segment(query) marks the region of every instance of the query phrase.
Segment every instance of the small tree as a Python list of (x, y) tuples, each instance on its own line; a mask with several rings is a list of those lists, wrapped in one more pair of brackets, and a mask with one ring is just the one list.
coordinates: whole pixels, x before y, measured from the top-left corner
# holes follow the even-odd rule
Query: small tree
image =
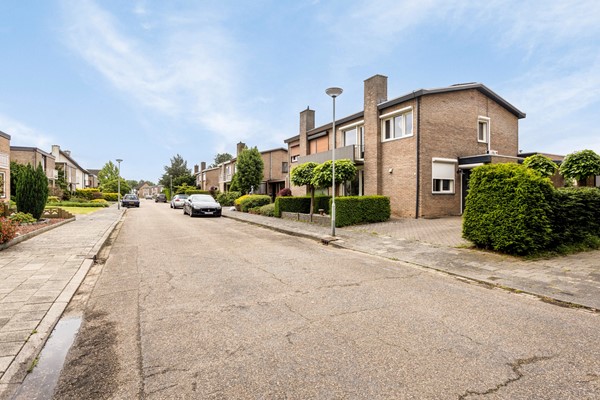
[[(109, 193), (117, 193), (119, 188), (118, 180), (116, 178), (111, 180), (110, 180), (101, 185), (102, 192)], [(128, 185), (127, 181), (121, 178), (120, 187), (121, 195), (125, 195), (131, 191), (131, 187)]]
[(29, 163), (21, 172), (19, 177), (17, 189), (17, 211), (25, 213), (30, 213), (36, 220), (40, 218), (44, 210), (48, 196), (48, 179), (40, 163), (36, 170)]
[(249, 193), (253, 188), (259, 187), (263, 179), (264, 164), (260, 153), (256, 147), (249, 149), (247, 148), (242, 151), (237, 158), (236, 166), (237, 172), (236, 172), (239, 188), (242, 193), (245, 194)]
[[(335, 179), (336, 185), (345, 183), (345, 182), (353, 180), (356, 175), (357, 168), (352, 161), (348, 159), (335, 160)], [(332, 173), (332, 161), (330, 160), (317, 166), (314, 170), (314, 175), (312, 181), (312, 185), (316, 188), (325, 188), (329, 187), (333, 184)]]
[(535, 154), (524, 159), (523, 165), (538, 172), (543, 176), (548, 177), (554, 175), (558, 168), (557, 164), (548, 157), (544, 155), (540, 154)]
[(589, 176), (600, 175), (600, 155), (591, 150), (584, 150), (572, 153), (566, 156), (560, 167), (560, 172), (565, 178), (577, 180), (579, 186), (586, 186), (586, 180)]
[(231, 154), (227, 153), (219, 153), (215, 156), (214, 161), (209, 167), (210, 168), (216, 167), (218, 165), (224, 162), (229, 161), (234, 157)]
[(118, 178), (119, 174), (118, 168), (112, 161), (108, 161), (102, 168), (98, 173), (98, 180), (100, 185), (104, 184), (104, 183)]
[(310, 213), (312, 216), (314, 205), (314, 190), (315, 188), (312, 183), (314, 175), (314, 169), (319, 165), (314, 162), (308, 162), (299, 165), (291, 170), (291, 181), (293, 185), (298, 186), (306, 186), (307, 190), (310, 194), (311, 198), (310, 205)]

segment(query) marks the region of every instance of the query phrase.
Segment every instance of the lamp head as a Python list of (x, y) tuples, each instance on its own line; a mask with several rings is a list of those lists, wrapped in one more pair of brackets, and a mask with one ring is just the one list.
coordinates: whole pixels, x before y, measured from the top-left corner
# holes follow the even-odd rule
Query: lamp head
[(119, 163), (123, 161), (122, 159), (117, 159), (115, 160)]
[(343, 90), (342, 88), (336, 87), (333, 87), (326, 89), (326, 94), (334, 98), (342, 94)]

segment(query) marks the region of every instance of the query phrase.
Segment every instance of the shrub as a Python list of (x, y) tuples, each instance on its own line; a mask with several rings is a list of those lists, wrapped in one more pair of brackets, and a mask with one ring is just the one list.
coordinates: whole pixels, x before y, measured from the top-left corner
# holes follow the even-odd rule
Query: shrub
[(47, 200), (47, 203), (56, 203), (60, 202), (60, 198), (57, 196), (49, 196)]
[(278, 197), (285, 197), (292, 196), (292, 192), (290, 188), (283, 188), (275, 195)]
[(241, 193), (236, 191), (228, 191), (230, 192), (218, 193), (216, 197), (217, 202), (223, 206), (230, 206), (234, 205), (234, 201), (240, 197), (241, 197)]
[(17, 223), (9, 219), (4, 217), (0, 217), (0, 244), (5, 243), (13, 239), (16, 235)]
[(523, 166), (515, 164), (493, 164), (475, 168), (471, 175), (469, 192), (466, 199), (466, 207), (463, 216), (463, 236), (479, 247), (492, 249), (511, 254), (523, 255), (536, 253), (546, 248), (553, 238), (551, 221), (552, 213), (550, 203), (553, 197), (554, 189), (549, 179)]
[(91, 201), (91, 203), (95, 203), (104, 204), (107, 206), (108, 206), (108, 204), (107, 200), (103, 199), (99, 198), (101, 199), (95, 199)]
[[(297, 196), (293, 197), (278, 197), (275, 199), (274, 216), (281, 217), (281, 212), (292, 212), (309, 214), (310, 208), (310, 196)], [(319, 209), (323, 209), (327, 213), (329, 213), (329, 201), (332, 196), (315, 196), (313, 213), (317, 213)]]
[(17, 198), (17, 207), (18, 211), (31, 214), (36, 220), (39, 219), (44, 210), (48, 196), (48, 179), (41, 165), (41, 164), (35, 169), (29, 164), (20, 172), (16, 190)]
[(246, 212), (250, 209), (256, 207), (262, 206), (268, 204), (270, 204), (271, 200), (270, 196), (266, 195), (245, 195), (235, 200), (236, 209), (239, 208), (239, 211)]
[(107, 201), (103, 201), (79, 202), (61, 201), (60, 203), (52, 204), (51, 203), (46, 206), (48, 207), (109, 207), (109, 203)]
[(269, 204), (259, 207), (259, 214), (265, 216), (272, 217), (274, 216), (274, 212), (275, 204), (273, 203)]
[(576, 152), (567, 155), (561, 164), (560, 168), (560, 172), (566, 179), (576, 179), (580, 185), (585, 186), (585, 181), (588, 176), (600, 175), (600, 155), (591, 150), (584, 150)]
[(532, 169), (538, 172), (542, 175), (548, 177), (554, 175), (558, 168), (557, 164), (548, 157), (544, 155), (540, 154), (536, 154), (526, 158), (523, 162), (524, 166)]
[(118, 193), (117, 193), (106, 192), (102, 193), (102, 198), (107, 201), (111, 202), (115, 202), (118, 201)]
[(390, 217), (391, 213), (390, 201), (389, 197), (381, 196), (347, 196), (336, 198), (336, 227), (340, 227), (357, 224), (387, 221)]
[(8, 218), (12, 221), (17, 223), (18, 224), (23, 224), (32, 223), (36, 222), (36, 219), (29, 213), (18, 212), (13, 214)]
[(69, 201), (69, 202), (74, 203), (84, 203), (89, 201), (88, 199), (80, 197), (72, 196)]
[(99, 198), (94, 196), (98, 194), (99, 194), (100, 190), (97, 188), (85, 188), (83, 189), (78, 189), (75, 191), (75, 195), (79, 198), (81, 198), (90, 201), (88, 200), (92, 200), (95, 198)]
[(587, 241), (591, 237), (600, 237), (600, 188), (582, 187), (584, 188), (566, 188), (555, 190), (552, 205), (552, 210), (553, 246), (557, 246), (565, 244), (574, 244)]

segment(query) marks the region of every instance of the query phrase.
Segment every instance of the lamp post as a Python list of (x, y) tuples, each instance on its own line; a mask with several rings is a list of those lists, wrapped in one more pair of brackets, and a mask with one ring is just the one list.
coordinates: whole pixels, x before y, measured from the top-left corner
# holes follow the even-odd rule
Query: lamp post
[(342, 94), (343, 90), (338, 87), (332, 87), (325, 90), (326, 94), (332, 97), (333, 103), (333, 115), (332, 130), (333, 138), (332, 161), (332, 195), (331, 218), (331, 236), (335, 236), (335, 219), (336, 215), (335, 198), (335, 158), (336, 138), (335, 115), (335, 105), (336, 97)]
[(116, 160), (118, 164), (118, 209), (120, 210), (121, 205), (120, 194), (120, 163), (124, 160), (120, 159), (116, 159)]

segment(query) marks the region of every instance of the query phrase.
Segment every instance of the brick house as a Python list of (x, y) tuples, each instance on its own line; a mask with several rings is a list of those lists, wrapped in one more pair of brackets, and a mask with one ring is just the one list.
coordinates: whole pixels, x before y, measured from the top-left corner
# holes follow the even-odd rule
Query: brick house
[[(336, 120), (335, 145), (337, 159), (350, 158), (358, 168), (356, 180), (339, 189), (346, 195), (384, 195), (390, 197), (393, 215), (404, 217), (436, 217), (462, 214), (471, 169), (484, 163), (518, 162), (518, 120), (525, 117), (523, 113), (481, 83), (469, 83), (434, 89), (421, 89), (390, 100), (387, 95), (387, 76), (376, 75), (364, 81), (364, 106), (362, 111)], [(332, 158), (331, 150), (333, 146), (332, 123), (315, 128), (315, 110), (306, 109), (300, 113), (300, 127), (299, 134), (286, 140), (291, 168), (308, 161), (321, 163)], [(305, 194), (305, 188), (291, 187), (295, 196)]]
[(163, 189), (163, 185), (158, 185), (150, 186), (149, 184), (145, 183), (137, 190), (137, 194), (139, 198), (146, 198), (147, 196), (154, 197), (160, 193), (161, 193)]
[[(254, 193), (259, 194), (267, 194), (274, 198), (278, 191), (285, 187), (289, 164), (288, 157), (288, 150), (284, 148), (277, 148), (260, 152), (263, 163), (263, 179), (259, 187), (255, 189)], [(206, 168), (206, 163), (201, 161), (200, 168), (194, 168), (196, 180), (196, 186), (203, 190), (210, 190), (211, 187), (217, 187), (221, 192), (225, 192), (229, 190), (233, 176), (236, 172), (236, 165), (237, 157), (246, 146), (243, 142), (237, 143), (236, 157), (230, 160), (213, 167)]]
[(54, 187), (57, 177), (57, 172), (55, 168), (55, 157), (51, 154), (44, 151), (38, 148), (34, 147), (11, 146), (10, 150), (11, 156), (11, 160), (24, 165), (31, 164), (35, 169), (39, 165), (41, 165), (48, 179), (49, 187)]
[(11, 136), (1, 131), (0, 132), (0, 202), (8, 202), (10, 199), (10, 142)]

